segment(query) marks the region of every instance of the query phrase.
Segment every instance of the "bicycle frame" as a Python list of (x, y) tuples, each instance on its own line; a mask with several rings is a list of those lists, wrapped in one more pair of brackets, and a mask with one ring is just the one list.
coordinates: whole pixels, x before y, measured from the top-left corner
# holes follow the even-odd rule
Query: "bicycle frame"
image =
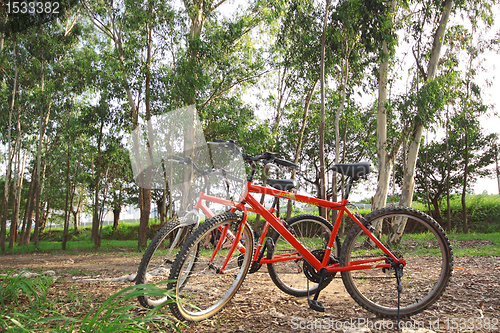
[[(348, 266), (341, 267), (339, 263), (328, 265), (328, 261), (345, 212), (348, 215), (380, 249), (396, 263), (401, 263), (406, 266), (406, 261), (398, 258), (385, 247), (377, 238), (372, 231), (365, 227), (361, 221), (346, 207), (349, 203), (348, 199), (343, 199), (339, 202), (333, 202), (316, 198), (284, 191), (267, 187), (256, 185), (249, 181), (247, 181), (245, 192), (241, 203), (234, 206), (245, 213), (237, 233), (235, 241), (239, 243), (239, 238), (246, 223), (247, 209), (244, 204), (247, 203), (251, 206), (253, 211), (263, 216), (266, 221), (266, 225), (262, 234), (261, 241), (266, 232), (269, 224), (299, 252), (279, 255), (275, 255), (272, 259), (262, 258), (258, 264), (265, 264), (282, 261), (305, 258), (319, 273), (323, 268), (329, 273), (347, 271), (391, 267), (391, 263), (379, 264), (369, 264), (386, 259), (385, 257), (354, 261), (350, 262)], [(268, 194), (275, 197), (301, 202), (332, 209), (339, 211), (336, 218), (331, 235), (326, 247), (324, 257), (321, 263), (307, 248), (306, 249), (283, 224), (279, 219), (263, 206), (249, 192)], [(235, 249), (240, 247), (232, 241), (233, 245), (229, 251), (228, 258), (231, 256)], [(259, 253), (259, 248), (254, 253), (253, 261), (257, 260)], [(223, 265), (220, 271), (222, 273), (227, 265)], [(217, 247), (213, 256), (217, 253), (218, 249)]]

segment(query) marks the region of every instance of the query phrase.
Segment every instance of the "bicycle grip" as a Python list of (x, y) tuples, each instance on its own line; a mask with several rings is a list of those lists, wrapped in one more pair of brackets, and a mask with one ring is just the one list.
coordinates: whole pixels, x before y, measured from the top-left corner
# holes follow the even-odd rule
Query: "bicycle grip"
[(275, 163), (282, 166), (288, 167), (293, 169), (297, 169), (298, 167), (295, 163), (288, 161), (276, 158), (274, 159), (274, 163)]
[(180, 157), (173, 155), (169, 156), (166, 160), (171, 160), (181, 163), (185, 163), (185, 158)]

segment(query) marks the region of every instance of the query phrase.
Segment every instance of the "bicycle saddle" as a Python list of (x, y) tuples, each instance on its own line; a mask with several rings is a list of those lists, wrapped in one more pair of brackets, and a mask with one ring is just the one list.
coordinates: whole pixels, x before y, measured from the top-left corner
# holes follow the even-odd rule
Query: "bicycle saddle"
[(358, 180), (360, 178), (365, 178), (370, 172), (374, 170), (373, 164), (370, 162), (358, 162), (360, 163), (346, 164), (337, 164), (333, 166), (331, 170), (346, 176), (350, 177), (354, 180)]
[(295, 180), (291, 179), (266, 179), (266, 184), (279, 190), (285, 191), (289, 191), (295, 187), (297, 186), (297, 182)]

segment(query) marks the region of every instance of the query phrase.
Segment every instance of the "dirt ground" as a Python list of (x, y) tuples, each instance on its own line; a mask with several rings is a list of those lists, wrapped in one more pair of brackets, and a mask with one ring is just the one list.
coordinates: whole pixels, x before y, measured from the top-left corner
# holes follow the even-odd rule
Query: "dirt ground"
[[(395, 332), (396, 321), (389, 323), (364, 310), (351, 299), (344, 287), (341, 279), (336, 279), (322, 292), (320, 299), (327, 309), (323, 314), (309, 309), (305, 298), (295, 298), (282, 292), (274, 286), (264, 267), (256, 273), (249, 274), (235, 297), (223, 311), (208, 320), (181, 328), (182, 332), (312, 332), (320, 331), (351, 332)], [(500, 332), (500, 257), (455, 257), (453, 277), (445, 294), (429, 309), (400, 323), (409, 332)], [(49, 291), (48, 296), (70, 302), (69, 293), (80, 293), (89, 299), (89, 304), (81, 304), (82, 312), (87, 311), (93, 302), (102, 301), (112, 294), (134, 283), (124, 282), (99, 281), (99, 279), (114, 278), (135, 273), (140, 261), (140, 255), (123, 253), (119, 255), (100, 254), (64, 255), (40, 254), (18, 255), (0, 255), (0, 268), (36, 272), (52, 270), (59, 278)], [(170, 331), (166, 324), (165, 332)], [(95, 280), (84, 280), (91, 277)]]

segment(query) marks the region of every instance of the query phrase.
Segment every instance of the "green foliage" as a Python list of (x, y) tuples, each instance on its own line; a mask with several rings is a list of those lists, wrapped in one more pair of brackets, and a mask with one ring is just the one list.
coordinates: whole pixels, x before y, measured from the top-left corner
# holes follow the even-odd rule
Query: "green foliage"
[(45, 295), (48, 287), (52, 281), (50, 277), (42, 276), (30, 277), (26, 272), (22, 272), (16, 275), (13, 270), (7, 270), (7, 273), (0, 283), (0, 303), (2, 312), (10, 305), (18, 305), (20, 297), (24, 296), (28, 299), (30, 306), (38, 306), (42, 305), (45, 299)]
[(93, 308), (82, 319), (54, 316), (41, 319), (39, 323), (48, 323), (57, 322), (56, 332), (118, 332), (149, 332), (154, 328), (163, 330), (166, 324), (176, 331), (180, 332), (179, 328), (170, 320), (168, 316), (158, 312), (165, 304), (160, 305), (149, 311), (144, 315), (136, 315), (134, 310), (143, 309), (138, 306), (134, 305), (138, 296), (145, 295), (152, 297), (171, 296), (165, 303), (170, 302), (174, 296), (171, 291), (166, 290), (151, 284), (147, 285), (136, 285), (130, 286), (112, 295), (100, 305)]
[[(43, 137), (41, 149), (43, 191), (40, 202), (56, 219), (76, 211), (94, 210), (97, 216), (105, 209), (116, 209), (125, 203), (139, 202), (137, 186), (132, 183), (129, 159), (121, 143), (122, 134), (136, 122), (132, 112), (137, 109), (139, 121), (187, 104), (196, 104), (207, 139), (236, 139), (249, 155), (272, 149), (288, 160), (294, 160), (300, 138), (302, 147), (298, 177), (314, 190), (317, 183), (319, 107), (317, 86), (321, 29), (325, 8), (312, 1), (254, 0), (232, 10), (231, 16), (219, 9), (228, 3), (196, 0), (183, 2), (130, 0), (98, 0), (86, 2), (84, 8), (73, 8), (75, 1), (61, 1), (64, 9), (58, 17), (49, 15), (9, 16), (3, 28), (19, 32), (2, 36), (0, 100), (0, 142), (7, 145), (8, 115), (12, 112), (10, 145), (20, 138), (21, 154), (26, 153), (25, 179), (34, 180), (39, 136)], [(335, 3), (329, 9), (326, 60), (327, 85), (326, 90), (326, 162), (330, 167), (335, 158), (335, 114), (340, 108), (340, 152), (342, 162), (355, 162), (366, 159), (376, 160), (375, 107), (381, 56), (393, 57), (390, 70), (398, 77), (399, 60), (393, 55), (400, 35), (411, 45), (415, 63), (408, 73), (406, 93), (393, 88), (388, 106), (388, 149), (399, 146), (414, 129), (415, 121), (429, 128), (439, 122), (446, 107), (452, 107), (452, 152), (443, 155), (442, 142), (421, 149), (432, 156), (431, 163), (417, 164), (417, 175), (442, 175), (443, 157), (452, 155), (457, 169), (469, 157), (467, 185), (488, 172), (483, 167), (491, 162), (491, 151), (471, 148), (488, 146), (494, 138), (481, 138), (475, 118), (487, 110), (481, 94), (481, 82), (474, 81), (481, 67), (478, 61), (483, 50), (496, 48), (498, 43), (475, 43), (480, 21), (491, 26), (493, 19), (492, 1), (457, 2), (451, 14), (467, 16), (471, 24), (457, 24), (448, 28), (443, 41), (446, 52), (441, 58), (436, 76), (428, 79), (424, 69), (433, 49), (433, 36), (444, 2), (402, 2), (392, 10), (390, 2), (379, 0), (354, 0)], [(137, 238), (135, 228), (127, 225), (115, 230), (103, 228), (104, 240)], [(27, 198), (29, 182), (24, 181), (19, 217), (28, 210), (31, 201)], [(431, 197), (439, 204), (444, 192), (437, 193), (445, 178), (433, 180)], [(363, 106), (358, 95), (361, 90), (372, 95), (369, 106)], [(457, 189), (463, 183), (457, 170), (451, 184)], [(11, 189), (6, 212), (11, 221), (13, 193)], [(270, 114), (265, 122), (255, 120), (256, 112)], [(87, 240), (85, 234), (70, 234), (73, 241)], [(60, 234), (54, 234), (47, 242), (60, 242)], [(424, 196), (418, 185), (428, 183), (417, 179), (420, 201)], [(381, 46), (385, 41), (390, 53), (385, 55)], [(14, 124), (17, 115), (20, 121), (19, 132)], [(307, 102), (311, 102), (308, 115), (304, 113)], [(469, 154), (462, 148), (469, 141)], [(5, 188), (0, 181), (0, 198)], [(15, 68), (19, 78), (14, 86)], [(16, 22), (25, 27), (12, 28)], [(19, 92), (12, 97), (13, 87)]]
[(473, 232), (468, 234), (458, 233), (449, 233), (448, 235), (451, 241), (454, 255), (459, 256), (500, 256), (500, 232), (482, 234)]
[(23, 302), (27, 299), (31, 309), (39, 308), (43, 310), (46, 300), (46, 295), (47, 289), (52, 282), (52, 278), (45, 276), (41, 276), (29, 277), (27, 272), (22, 272), (18, 274), (11, 270), (2, 270), (1, 273), (6, 275), (0, 278), (0, 330), (10, 332), (13, 327), (17, 331), (28, 332), (23, 323), (33, 323), (37, 320), (32, 318), (32, 314), (24, 314), (17, 311), (21, 311), (18, 307), (22, 298)]
[[(470, 225), (470, 230), (474, 232), (485, 233), (500, 232), (500, 196), (494, 195), (480, 194), (482, 195), (467, 195), (466, 198), (467, 217)], [(460, 229), (462, 225), (462, 205), (460, 196), (453, 196), (450, 202), (452, 221), (455, 229)], [(446, 216), (446, 211), (445, 202), (440, 206), (444, 216)]]
[[(433, 216), (440, 222), (442, 217), (438, 213), (439, 207), (446, 196), (448, 181), (450, 193), (460, 193), (464, 190), (470, 190), (477, 178), (491, 175), (490, 165), (494, 162), (495, 153), (496, 135), (485, 135), (481, 129), (476, 118), (465, 119), (459, 115), (451, 120), (448, 142), (445, 137), (439, 141), (435, 141), (428, 144), (422, 144), (417, 163), (415, 176), (416, 182), (415, 192), (417, 199), (423, 202), (427, 202), (427, 194), (429, 195), (430, 203), (434, 208)], [(400, 167), (396, 165), (396, 171), (399, 179), (402, 171)], [(464, 189), (464, 181), (467, 176), (467, 185)]]
[[(143, 310), (135, 304), (136, 298), (141, 295), (147, 295), (151, 297), (173, 296), (172, 292), (151, 284), (130, 286), (112, 295), (101, 304), (96, 305), (82, 317), (76, 318), (62, 316), (49, 309), (54, 305), (50, 305), (46, 297), (46, 292), (52, 282), (52, 278), (40, 276), (28, 278), (26, 274), (14, 275), (14, 271), (9, 271), (6, 277), (0, 281), (0, 329), (4, 332), (31, 332), (42, 331), (69, 332), (149, 332), (153, 329), (164, 330), (167, 324), (174, 330), (180, 332), (179, 328), (170, 321), (169, 316), (159, 312), (164, 304), (150, 310), (145, 314), (137, 314), (137, 310)], [(88, 299), (81, 299), (81, 295), (70, 291), (67, 296), (72, 302), (85, 303)], [(18, 307), (21, 298), (29, 300), (29, 307), (22, 308)], [(174, 298), (169, 298), (165, 303), (169, 302)]]

